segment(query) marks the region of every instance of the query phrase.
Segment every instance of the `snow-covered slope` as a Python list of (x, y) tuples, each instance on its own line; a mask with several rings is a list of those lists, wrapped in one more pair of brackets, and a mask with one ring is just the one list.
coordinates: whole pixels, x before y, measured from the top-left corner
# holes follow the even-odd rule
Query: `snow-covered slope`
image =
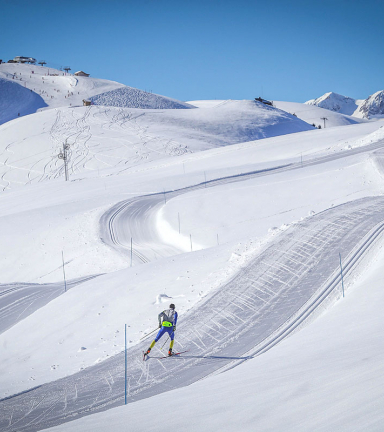
[(10, 81), (0, 77), (0, 125), (19, 116), (23, 116), (31, 114), (35, 112), (39, 109), (47, 106), (42, 97), (36, 93), (24, 87), (16, 82)]
[(98, 105), (129, 108), (154, 109), (185, 109), (194, 108), (194, 107), (186, 103), (169, 98), (126, 86), (97, 95), (91, 98), (93, 104)]
[(324, 118), (326, 118), (325, 123), (325, 127), (333, 127), (346, 125), (350, 125), (366, 121), (365, 119), (361, 119), (337, 112), (333, 111), (314, 105), (291, 102), (274, 101), (275, 106), (280, 109), (293, 114), (310, 124), (315, 124), (316, 127), (320, 126), (324, 129)]
[(310, 125), (295, 117), (280, 110), (263, 106), (250, 101), (232, 101), (215, 109), (206, 108), (196, 109), (148, 110), (93, 106), (89, 107), (63, 108), (36, 113), (33, 117), (20, 118), (0, 126), (0, 183), (3, 189), (56, 178), (63, 175), (63, 163), (57, 157), (65, 141), (69, 145), (70, 167), (70, 175), (83, 174), (91, 170), (99, 170), (107, 168), (120, 170), (170, 156), (176, 156), (268, 137), (314, 129)]
[[(0, 210), (0, 398), (0, 429), (5, 432), (39, 430), (89, 414), (81, 423), (64, 424), (61, 430), (160, 430), (169, 419), (169, 413), (161, 413), (161, 400), (172, 399), (179, 416), (171, 421), (181, 430), (295, 430), (382, 430), (383, 426), (380, 330), (382, 326), (381, 272), (362, 290), (349, 290), (381, 244), (384, 229), (383, 198), (384, 135), (381, 121), (369, 122), (314, 106), (281, 102), (277, 109), (251, 101), (195, 101), (195, 109), (159, 109), (158, 103), (172, 103), (169, 98), (158, 99), (109, 81), (61, 75), (45, 75), (28, 65), (5, 65), (0, 71), (8, 86), (17, 81), (28, 93), (31, 82), (49, 106), (41, 111), (0, 125), (0, 174), (2, 188)], [(158, 360), (165, 338), (153, 349), (151, 358), (143, 364), (141, 354), (151, 339), (148, 333), (157, 329), (157, 315), (172, 300), (180, 313), (174, 349), (190, 350), (186, 357)], [(302, 332), (299, 326), (330, 287), (334, 290), (310, 319), (329, 309), (341, 294), (340, 255), (343, 263), (347, 299)], [(106, 106), (74, 107), (74, 103), (99, 94), (110, 95), (110, 102), (155, 104), (151, 109)], [(64, 182), (63, 161), (56, 154), (68, 143), (70, 181)], [(125, 388), (132, 406), (92, 418), (94, 413), (123, 403)], [(124, 342), (128, 343), (128, 382), (124, 382)], [(327, 116), (328, 126), (319, 130), (309, 125)], [(273, 345), (295, 330), (295, 334), (278, 347)], [(136, 401), (174, 388), (176, 392)]]
[(262, 432), (283, 431), (288, 432), (329, 431), (381, 432), (384, 426), (383, 409), (384, 405), (382, 369), (382, 359), (384, 355), (381, 326), (384, 312), (384, 298), (382, 289), (384, 252), (372, 258), (372, 266), (363, 277), (359, 278), (353, 290), (328, 313), (275, 348), (256, 358), (247, 361), (241, 366), (227, 372), (178, 390), (167, 395), (163, 394), (49, 429), (48, 432), (103, 432), (110, 429), (116, 432), (124, 432), (129, 424), (129, 432), (158, 432), (164, 424), (169, 424), (170, 413), (164, 409), (164, 398), (169, 398), (173, 411), (172, 424), (175, 429), (187, 432), (204, 431), (215, 431), (230, 432), (237, 430), (248, 432), (258, 431)]
[[(347, 157), (349, 152), (344, 150), (346, 139), (366, 133), (379, 125), (375, 122), (307, 132), (248, 143), (152, 162), (117, 175), (99, 177), (96, 171), (67, 182), (57, 180), (5, 192), (0, 203), (0, 242), (9, 246), (0, 250), (0, 272), (2, 282), (22, 281), (37, 283), (62, 280), (61, 251), (64, 251), (67, 279), (99, 273), (108, 273), (103, 277), (73, 289), (66, 295), (52, 302), (2, 335), (0, 341), (7, 344), (7, 350), (0, 353), (0, 370), (18, 370), (24, 370), (16, 375), (3, 373), (0, 386), (7, 395), (51, 379), (65, 376), (121, 350), (121, 322), (129, 321), (128, 339), (133, 346), (145, 331), (154, 325), (153, 319), (168, 296), (178, 302), (182, 313), (237, 272), (259, 251), (263, 244), (294, 222), (349, 200), (380, 193), (382, 186), (381, 175), (364, 155)], [(135, 252), (143, 233), (157, 233), (163, 245), (174, 245), (182, 251), (195, 251), (197, 242), (205, 249), (200, 252), (164, 259), (157, 254), (151, 266), (144, 265), (141, 271), (136, 270), (137, 260), (130, 270), (130, 256), (111, 249), (100, 239), (99, 225), (102, 214), (116, 203), (141, 195), (173, 190), (193, 184), (202, 184), (199, 190), (171, 199), (171, 193), (163, 195), (152, 213), (148, 210), (132, 224), (123, 219), (121, 226), (131, 226)], [(235, 182), (205, 188), (203, 182), (232, 175)], [(317, 166), (307, 166), (305, 162), (322, 154), (330, 156), (329, 163)], [(260, 177), (236, 183), (238, 175), (248, 171), (260, 172)], [(274, 174), (273, 166), (293, 165), (293, 170)], [(99, 332), (89, 335), (90, 329), (97, 327), (102, 322)], [(40, 321), (50, 321), (52, 325), (41, 328)], [(55, 338), (60, 342), (53, 352), (51, 347)], [(337, 155), (346, 156), (340, 163), (333, 159)], [(139, 207), (134, 207), (131, 214), (140, 214)], [(23, 366), (25, 357), (32, 372)], [(121, 237), (116, 235), (116, 244), (121, 244)], [(72, 310), (65, 314), (58, 314), (60, 310)], [(87, 350), (77, 353), (83, 345)], [(152, 250), (152, 243), (148, 242), (147, 247)], [(305, 155), (301, 164), (301, 151)], [(140, 225), (148, 220), (150, 225)], [(146, 318), (140, 319), (141, 311)]]
[[(83, 105), (83, 100), (88, 99), (95, 95), (118, 88), (125, 86), (116, 82), (89, 77), (79, 77), (54, 69), (35, 65), (19, 64), (11, 64), (5, 63), (0, 65), (0, 78), (13, 82), (17, 82), (22, 86), (38, 94), (44, 101), (48, 108), (79, 106)], [(9, 92), (4, 104), (12, 104), (13, 95)], [(0, 86), (0, 94), (3, 93)]]

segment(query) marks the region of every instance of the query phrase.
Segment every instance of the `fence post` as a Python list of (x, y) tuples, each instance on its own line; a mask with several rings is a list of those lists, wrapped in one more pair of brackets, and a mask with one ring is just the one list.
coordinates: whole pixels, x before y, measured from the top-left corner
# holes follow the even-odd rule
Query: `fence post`
[(64, 261), (63, 250), (62, 253), (62, 261), (63, 273), (64, 281), (65, 293), (67, 288), (66, 281), (65, 268)]
[(125, 404), (127, 404), (127, 324), (125, 324)]
[(178, 219), (179, 231), (179, 235), (180, 233), (180, 215), (178, 211)]
[(131, 260), (130, 261), (130, 267), (132, 267), (133, 255), (133, 241), (131, 236), (131, 251), (130, 256)]

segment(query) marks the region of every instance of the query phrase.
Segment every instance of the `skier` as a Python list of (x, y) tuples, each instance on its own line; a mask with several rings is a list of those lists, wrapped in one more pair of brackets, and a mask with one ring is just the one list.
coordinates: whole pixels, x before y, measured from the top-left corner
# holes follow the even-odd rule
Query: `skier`
[(169, 309), (164, 310), (158, 315), (159, 325), (160, 331), (159, 329), (158, 333), (148, 349), (144, 354), (144, 357), (149, 354), (151, 350), (154, 346), (157, 341), (167, 332), (170, 337), (171, 341), (170, 343), (170, 347), (168, 352), (168, 356), (172, 356), (172, 351), (174, 343), (174, 333), (176, 329), (176, 325), (178, 316), (177, 312), (175, 310), (175, 305), (170, 303)]

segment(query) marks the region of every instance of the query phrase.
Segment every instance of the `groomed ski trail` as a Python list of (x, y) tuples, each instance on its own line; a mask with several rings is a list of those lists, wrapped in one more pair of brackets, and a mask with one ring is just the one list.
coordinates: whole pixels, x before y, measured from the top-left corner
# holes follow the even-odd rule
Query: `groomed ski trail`
[[(231, 280), (180, 319), (176, 336), (175, 348), (180, 351), (188, 349), (190, 353), (163, 361), (153, 358), (143, 363), (141, 353), (148, 347), (147, 339), (127, 351), (128, 377), (128, 403), (189, 384), (252, 357), (268, 349), (300, 325), (305, 318), (331, 293), (340, 288), (335, 272), (339, 269), (339, 251), (343, 258), (347, 273), (380, 235), (384, 227), (384, 197), (371, 197), (344, 204), (318, 214), (290, 228), (282, 234), (244, 269)], [(36, 431), (119, 405), (124, 404), (124, 367), (125, 353), (122, 352), (109, 360), (73, 375), (0, 401), (0, 430), (5, 431)], [(160, 353), (155, 347), (152, 354)]]

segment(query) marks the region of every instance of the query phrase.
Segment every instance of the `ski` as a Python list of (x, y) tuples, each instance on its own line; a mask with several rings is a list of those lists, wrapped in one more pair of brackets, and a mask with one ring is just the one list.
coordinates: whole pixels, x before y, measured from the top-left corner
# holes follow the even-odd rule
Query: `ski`
[(189, 350), (184, 351), (175, 353), (174, 353), (170, 356), (156, 357), (152, 357), (154, 356), (149, 357), (149, 355), (145, 352), (143, 352), (143, 361), (146, 361), (147, 358), (159, 359), (163, 359), (174, 356), (177, 356), (184, 353), (189, 352)]
[(168, 358), (173, 356), (177, 356), (184, 353), (189, 352), (189, 350), (184, 351), (175, 353), (174, 354), (173, 352), (171, 356), (166, 355), (168, 356), (158, 357), (155, 358), (162, 359)]

